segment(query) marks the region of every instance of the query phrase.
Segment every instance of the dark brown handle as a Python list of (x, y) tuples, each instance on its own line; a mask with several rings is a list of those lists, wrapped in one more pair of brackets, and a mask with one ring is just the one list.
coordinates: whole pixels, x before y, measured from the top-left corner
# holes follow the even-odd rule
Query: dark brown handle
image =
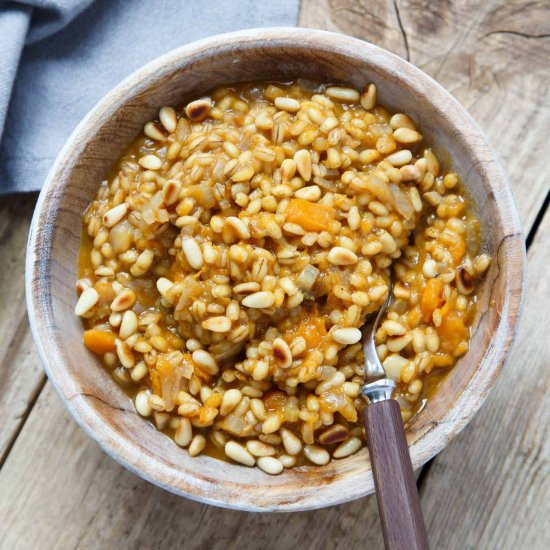
[(418, 495), (399, 405), (395, 400), (389, 399), (368, 405), (364, 409), (364, 418), (368, 447), (373, 470), (379, 511), (385, 544), (388, 550), (428, 550), (429, 546)]

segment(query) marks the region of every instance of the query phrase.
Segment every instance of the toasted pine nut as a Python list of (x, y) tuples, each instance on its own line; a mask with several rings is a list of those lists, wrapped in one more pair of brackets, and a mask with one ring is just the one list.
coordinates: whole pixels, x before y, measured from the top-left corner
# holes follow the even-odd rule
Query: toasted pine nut
[(219, 316), (215, 317), (212, 317), (203, 321), (202, 326), (204, 329), (219, 333), (225, 333), (231, 331), (231, 320), (224, 316)]
[(95, 306), (99, 299), (99, 294), (93, 287), (89, 287), (84, 290), (80, 296), (77, 303), (75, 307), (75, 315), (80, 316), (85, 315), (89, 310)]

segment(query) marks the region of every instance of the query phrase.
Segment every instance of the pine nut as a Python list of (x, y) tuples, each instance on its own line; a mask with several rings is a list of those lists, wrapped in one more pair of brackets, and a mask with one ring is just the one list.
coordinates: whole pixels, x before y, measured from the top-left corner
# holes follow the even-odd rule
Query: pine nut
[(316, 202), (320, 199), (321, 195), (321, 191), (318, 185), (311, 185), (297, 190), (295, 193), (295, 196), (304, 200), (307, 200), (311, 202)]
[(157, 281), (156, 285), (157, 289), (161, 295), (165, 298), (168, 291), (173, 285), (172, 281), (166, 278), (162, 277), (157, 280)]
[(163, 141), (165, 138), (164, 134), (157, 124), (153, 122), (147, 122), (144, 127), (144, 134), (151, 139), (159, 141)]
[(346, 457), (350, 456), (359, 450), (362, 446), (361, 440), (357, 437), (353, 437), (343, 442), (337, 447), (333, 453), (333, 457), (337, 459)]
[(291, 468), (295, 466), (297, 461), (295, 456), (283, 455), (279, 456), (278, 458), (282, 465), (283, 464), (284, 468)]
[(421, 172), (417, 167), (413, 165), (408, 164), (401, 167), (399, 171), (402, 179), (402, 181), (420, 181), (421, 177)]
[(162, 194), (164, 203), (168, 206), (172, 205), (178, 200), (181, 189), (181, 184), (174, 180), (168, 180), (163, 186), (162, 190)]
[(144, 168), (148, 170), (159, 170), (162, 166), (162, 162), (160, 158), (153, 154), (149, 154), (142, 157), (137, 162)]
[(128, 210), (128, 206), (125, 202), (119, 205), (112, 208), (106, 212), (103, 216), (102, 220), (104, 225), (109, 228), (119, 223), (125, 216)]
[(345, 345), (349, 345), (357, 343), (361, 340), (361, 332), (359, 329), (351, 327), (347, 327), (345, 328), (340, 328), (336, 329), (331, 332), (332, 339), (336, 342)]
[(321, 394), (326, 392), (335, 387), (341, 386), (346, 380), (344, 373), (340, 371), (336, 371), (331, 377), (326, 380), (322, 382), (316, 387), (315, 392), (317, 395), (321, 395)]
[(273, 304), (275, 299), (273, 293), (266, 291), (259, 291), (261, 292), (256, 292), (245, 297), (242, 301), (242, 303), (245, 307), (258, 309), (271, 307)]
[(395, 129), (393, 133), (393, 137), (398, 143), (409, 144), (418, 142), (422, 139), (422, 135), (418, 132), (409, 128), (402, 128)]
[(236, 389), (230, 389), (225, 392), (223, 396), (222, 401), (220, 408), (220, 416), (227, 416), (240, 402), (242, 398), (242, 394), (240, 390)]
[(243, 240), (246, 240), (250, 238), (250, 232), (248, 228), (242, 220), (236, 217), (228, 217), (226, 220), (227, 225), (233, 229), (238, 237)]
[(134, 368), (133, 368), (130, 376), (134, 382), (138, 382), (140, 381), (148, 375), (148, 369), (145, 363), (146, 362), (141, 361), (140, 362), (136, 364)]
[(179, 425), (175, 433), (174, 439), (177, 445), (182, 447), (186, 447), (190, 444), (193, 437), (192, 426), (190, 420), (184, 417), (179, 420)]
[(407, 329), (403, 325), (396, 321), (390, 320), (386, 320), (382, 323), (381, 327), (385, 330), (388, 335), (393, 336), (399, 336), (403, 335), (407, 333)]
[(352, 265), (357, 263), (358, 259), (357, 255), (352, 251), (344, 247), (336, 246), (330, 250), (327, 258), (330, 263), (334, 265)]
[(349, 436), (349, 432), (347, 428), (346, 428), (340, 424), (334, 424), (328, 428), (321, 433), (319, 437), (319, 441), (323, 446), (329, 445), (343, 441)]
[(99, 294), (93, 287), (89, 287), (84, 290), (80, 296), (75, 307), (75, 315), (80, 316), (84, 315), (94, 307), (97, 303), (99, 299)]
[(287, 97), (276, 97), (274, 103), (278, 109), (292, 113), (297, 112), (300, 108), (300, 102), (295, 99)]
[(261, 288), (260, 284), (256, 282), (252, 281), (253, 282), (248, 282), (237, 285), (232, 289), (235, 294), (249, 294), (254, 293), (260, 290)]
[(480, 254), (476, 259), (474, 263), (474, 265), (475, 269), (478, 274), (481, 274), (485, 272), (489, 266), (491, 262), (491, 259), (485, 254)]
[(195, 122), (199, 122), (205, 119), (208, 115), (213, 105), (211, 99), (200, 99), (192, 102), (187, 105), (185, 109), (186, 114), (191, 121)]
[(415, 328), (412, 332), (412, 343), (413, 349), (415, 353), (421, 353), (425, 351), (426, 347), (424, 332), (421, 328)]
[(292, 354), (290, 349), (287, 343), (281, 338), (276, 338), (273, 342), (273, 356), (276, 364), (281, 368), (289, 368), (292, 363)]
[(137, 298), (135, 292), (129, 289), (125, 289), (118, 294), (110, 305), (110, 309), (114, 312), (121, 312), (126, 310), (132, 307), (135, 303)]
[(294, 175), (296, 171), (296, 163), (294, 159), (285, 159), (281, 165), (281, 176), (283, 181), (289, 181)]
[(175, 110), (171, 107), (165, 106), (160, 109), (159, 114), (159, 119), (161, 123), (167, 131), (171, 133), (176, 131), (177, 123), (177, 116)]
[(422, 271), (425, 277), (429, 278), (433, 278), (437, 276), (438, 274), (438, 267), (436, 262), (435, 261), (431, 259), (427, 259), (423, 264), (422, 269)]
[(203, 451), (206, 446), (206, 440), (204, 436), (200, 434), (198, 434), (193, 437), (188, 449), (189, 455), (193, 457), (199, 455)]
[(204, 369), (208, 374), (214, 375), (219, 372), (219, 368), (217, 363), (212, 355), (206, 351), (202, 350), (197, 350), (192, 353), (192, 358), (195, 363), (200, 367)]
[(282, 423), (282, 415), (277, 411), (268, 413), (265, 420), (262, 425), (262, 432), (265, 434), (270, 434), (276, 432), (280, 427)]
[(251, 179), (254, 175), (254, 169), (250, 166), (246, 166), (239, 170), (234, 173), (231, 178), (235, 183), (247, 181)]
[(389, 162), (393, 165), (399, 167), (403, 166), (411, 162), (412, 158), (412, 154), (410, 150), (406, 149), (402, 150), (394, 153), (387, 156), (385, 160)]
[(249, 466), (254, 466), (255, 460), (253, 456), (241, 445), (233, 441), (228, 441), (225, 445), (225, 453), (228, 457), (237, 462), (244, 465)]
[(182, 249), (186, 258), (190, 265), (193, 269), (197, 270), (201, 269), (204, 263), (202, 252), (196, 240), (193, 237), (183, 238), (182, 245)]
[(358, 91), (354, 89), (350, 88), (340, 87), (328, 87), (325, 91), (326, 95), (334, 99), (345, 102), (353, 103), (357, 103), (360, 99), (360, 95)]
[(218, 316), (216, 317), (212, 317), (203, 321), (201, 326), (206, 330), (218, 333), (225, 333), (231, 331), (231, 320), (224, 316)]
[(149, 404), (149, 395), (147, 391), (142, 390), (137, 393), (134, 400), (135, 407), (137, 411), (140, 415), (144, 417), (148, 417), (152, 415), (153, 410)]
[(119, 330), (119, 337), (124, 340), (125, 340), (131, 336), (137, 331), (138, 327), (138, 319), (136, 314), (131, 310), (126, 310), (123, 315)]
[(305, 149), (302, 149), (297, 151), (294, 155), (294, 159), (298, 171), (303, 180), (307, 182), (311, 179), (312, 173), (312, 160), (311, 155), (309, 151)]
[(305, 445), (304, 450), (304, 454), (306, 458), (315, 464), (320, 466), (325, 465), (329, 462), (330, 458), (329, 454), (326, 450), (319, 446), (315, 445)]
[(367, 85), (361, 97), (361, 105), (365, 110), (369, 111), (373, 109), (376, 105), (377, 99), (377, 88), (375, 84), (372, 83)]
[(386, 343), (388, 350), (393, 353), (397, 353), (404, 349), (412, 340), (412, 334), (406, 334), (402, 336), (398, 336), (391, 338), (389, 338)]
[(387, 376), (397, 381), (401, 381), (401, 371), (409, 364), (408, 360), (396, 354), (392, 354), (386, 358), (383, 362), (383, 366)]
[(264, 457), (271, 456), (275, 455), (276, 451), (274, 447), (260, 441), (254, 440), (249, 440), (246, 444), (247, 449), (253, 456), (260, 457)]
[(299, 454), (302, 449), (302, 441), (292, 432), (284, 427), (280, 431), (283, 445), (286, 451), (290, 455), (295, 455)]
[(266, 417), (266, 409), (264, 404), (262, 400), (255, 398), (250, 400), (250, 408), (253, 413), (257, 419), (263, 422)]
[(271, 456), (262, 456), (257, 459), (257, 463), (258, 467), (268, 474), (272, 475), (276, 475), (280, 474), (283, 470), (283, 465), (281, 461)]

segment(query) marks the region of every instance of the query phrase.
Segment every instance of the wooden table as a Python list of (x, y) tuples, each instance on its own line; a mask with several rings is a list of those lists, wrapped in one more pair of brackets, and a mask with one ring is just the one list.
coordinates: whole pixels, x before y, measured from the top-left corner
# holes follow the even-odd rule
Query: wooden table
[[(550, 251), (550, 227), (548, 162), (550, 158), (550, 4), (546, 2), (469, 1), (449, 2), (362, 0), (302, 0), (300, 25), (344, 32), (374, 42), (412, 61), (451, 91), (482, 125), (509, 172), (524, 227), (529, 259), (529, 272), (523, 319), (513, 352), (485, 405), (468, 427), (438, 456), (422, 470), (418, 481), (432, 549), (496, 548), (532, 549), (547, 548), (550, 540), (549, 398), (550, 334), (548, 255)], [(0, 312), (0, 548), (48, 549), (53, 548), (326, 548), (383, 547), (374, 496), (321, 511), (292, 514), (249, 514), (206, 506), (174, 496), (141, 480), (110, 459), (75, 424), (47, 381), (34, 348), (25, 311), (23, 272), (26, 240), (36, 195), (0, 197)]]

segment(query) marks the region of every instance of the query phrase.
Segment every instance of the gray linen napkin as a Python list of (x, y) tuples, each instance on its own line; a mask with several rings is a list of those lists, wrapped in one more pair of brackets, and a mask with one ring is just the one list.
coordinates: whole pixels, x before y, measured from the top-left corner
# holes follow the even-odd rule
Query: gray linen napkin
[(245, 28), (296, 25), (300, 0), (26, 0), (7, 2), (0, 0), (0, 193), (40, 190), (48, 170), (67, 137), (85, 114), (105, 93), (129, 74), (157, 56), (184, 44), (211, 35)]

